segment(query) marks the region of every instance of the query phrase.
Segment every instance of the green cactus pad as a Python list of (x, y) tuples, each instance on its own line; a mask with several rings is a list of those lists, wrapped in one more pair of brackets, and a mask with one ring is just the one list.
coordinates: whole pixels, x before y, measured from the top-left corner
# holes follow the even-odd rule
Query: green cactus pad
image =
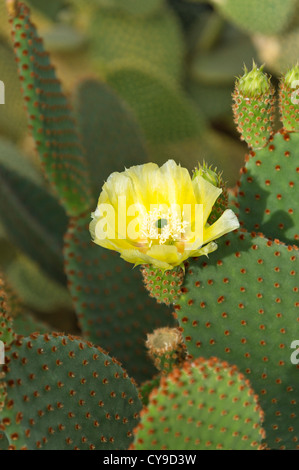
[(143, 62), (154, 71), (159, 72), (172, 81), (181, 79), (183, 58), (183, 38), (179, 22), (171, 10), (163, 9), (159, 13), (148, 18), (141, 18), (137, 16), (125, 15), (120, 11), (116, 12), (111, 12), (101, 9), (97, 11), (93, 11), (88, 30), (91, 40), (91, 54), (97, 69), (101, 72), (108, 66), (120, 60), (127, 60), (133, 63)]
[(158, 145), (170, 143), (174, 144), (182, 141), (198, 137), (205, 131), (205, 124), (203, 119), (180, 89), (167, 82), (161, 77), (146, 69), (142, 64), (136, 65), (122, 62), (109, 71), (106, 78), (109, 85), (116, 90), (119, 94), (130, 106), (135, 113), (140, 123), (149, 143), (153, 145)]
[(2, 416), (6, 433), (11, 445), (16, 449), (25, 448), (32, 450), (77, 450), (98, 450), (127, 449), (132, 439), (132, 428), (136, 426), (141, 405), (134, 383), (116, 360), (108, 356), (103, 350), (81, 340), (59, 334), (45, 335), (32, 334), (29, 338), (18, 338), (10, 347), (7, 353), (7, 361), (4, 367), (7, 384), (7, 401)]
[(279, 100), (279, 104), (282, 122), (285, 130), (299, 132), (299, 64), (298, 64), (287, 72), (281, 80), (280, 83)]
[(183, 283), (184, 277), (184, 269), (180, 266), (173, 269), (164, 271), (151, 265), (141, 265), (141, 271), (143, 278), (144, 285), (149, 293), (150, 297), (155, 298), (158, 303), (164, 303), (168, 305), (175, 303), (178, 299), (180, 294), (180, 289)]
[(291, 21), (296, 7), (296, 0), (268, 0), (211, 0), (212, 4), (216, 7), (223, 16), (245, 31), (252, 33), (260, 33), (268, 35), (273, 35), (285, 30)]
[(28, 7), (16, 1), (12, 8), (14, 14), (11, 18), (12, 31), (15, 53), (18, 65), (18, 70), (22, 86), (23, 97), (26, 105), (29, 122), (29, 127), (32, 132), (47, 178), (57, 193), (62, 204), (70, 215), (77, 215), (87, 209), (90, 203), (90, 191), (87, 172), (82, 154), (82, 149), (76, 130), (76, 126), (72, 117), (69, 105), (61, 90), (61, 83), (57, 80), (54, 68), (51, 64), (48, 53), (44, 51), (42, 40), (38, 37), (36, 29), (31, 21)]
[(294, 248), (240, 231), (229, 235), (220, 240), (218, 250), (211, 254), (208, 261), (192, 261), (186, 272), (184, 291), (176, 308), (178, 318), (186, 343), (188, 352), (195, 358), (203, 353), (207, 356), (215, 356), (235, 364), (249, 379), (255, 391), (259, 396), (260, 404), (265, 413), (266, 444), (273, 449), (298, 449), (299, 423), (296, 415), (298, 390), (298, 365), (292, 364), (291, 355), (293, 351), (290, 347), (293, 340), (298, 339), (299, 304), (298, 299), (298, 279), (297, 270), (299, 251)]
[(254, 62), (252, 70), (249, 73), (246, 68), (243, 76), (237, 79), (233, 95), (234, 103), (233, 108), (234, 120), (237, 125), (237, 129), (241, 135), (241, 140), (245, 140), (250, 147), (254, 149), (258, 149), (266, 146), (269, 139), (273, 133), (274, 109), (275, 100), (274, 95), (275, 91), (270, 82), (270, 78), (261, 69), (259, 69)]
[(100, 191), (104, 182), (112, 172), (145, 162), (148, 160), (144, 139), (140, 128), (131, 111), (107, 85), (95, 80), (89, 80), (82, 83), (79, 87), (76, 94), (76, 105), (78, 116), (79, 127), (82, 137), (82, 142), (86, 152), (86, 157), (95, 198), (99, 197)]
[(42, 178), (24, 155), (20, 154), (19, 150), (6, 140), (0, 139), (0, 204), (1, 220), (9, 239), (13, 243), (40, 266), (45, 273), (60, 282), (65, 282), (65, 277), (63, 271), (63, 258), (62, 254), (63, 242), (63, 236), (67, 228), (67, 219), (63, 209), (45, 187)]
[(7, 299), (7, 295), (5, 289), (5, 284), (1, 275), (0, 280), (0, 341), (5, 345), (9, 345), (12, 341), (14, 337), (13, 325), (13, 321), (10, 314), (10, 310)]
[(68, 279), (69, 287), (81, 328), (85, 337), (94, 343), (99, 344), (117, 357), (128, 371), (139, 383), (152, 376), (155, 371), (146, 353), (145, 342), (146, 334), (156, 328), (167, 325), (172, 326), (174, 322), (169, 309), (158, 305), (154, 300), (150, 299), (142, 284), (140, 272), (119, 258), (119, 254), (104, 249), (92, 243), (89, 232), (90, 214), (72, 220), (65, 241), (65, 269)]
[(186, 362), (181, 369), (175, 369), (166, 377), (161, 380), (160, 386), (151, 392), (148, 406), (144, 408), (141, 414), (141, 421), (134, 431), (135, 437), (131, 449), (138, 450), (196, 450), (256, 450), (262, 448), (261, 439), (264, 434), (261, 424), (263, 417), (263, 413), (257, 402), (257, 397), (252, 389), (249, 381), (238, 370), (236, 366), (232, 366), (215, 358), (208, 360), (199, 358), (191, 363)]
[(241, 180), (238, 195), (239, 213), (240, 223), (250, 231), (263, 232), (267, 237), (276, 238), (286, 243), (299, 243), (299, 203), (297, 192), (299, 181), (299, 135), (295, 133), (286, 134), (282, 132), (276, 134), (267, 147), (259, 151), (253, 152), (247, 157), (245, 166), (241, 171)]

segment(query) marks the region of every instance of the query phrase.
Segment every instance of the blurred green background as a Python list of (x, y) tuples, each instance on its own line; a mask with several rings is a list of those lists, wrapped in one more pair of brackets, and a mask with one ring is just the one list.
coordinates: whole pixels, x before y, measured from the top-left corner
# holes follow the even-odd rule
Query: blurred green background
[[(96, 161), (99, 149), (108, 163), (113, 159), (116, 170), (122, 171), (128, 154), (138, 163), (138, 155), (145, 147), (151, 161), (161, 164), (171, 157), (190, 169), (204, 160), (222, 170), (224, 178), (231, 188), (235, 186), (248, 147), (239, 140), (233, 121), (231, 105), (235, 77), (242, 74), (244, 64), (250, 67), (253, 59), (260, 65), (264, 63), (266, 72), (271, 73), (274, 85), (281, 74), (298, 60), (299, 38), (299, 0), (60, 0), (26, 0), (33, 10), (33, 18), (57, 69), (57, 74), (76, 110), (97, 112), (97, 120), (80, 122), (80, 113), (78, 119), (81, 127), (93, 129), (92, 135), (97, 134), (97, 139), (85, 142), (90, 166)], [(0, 267), (5, 273), (11, 285), (35, 317), (46, 321), (59, 330), (77, 332), (76, 322), (62, 269), (62, 237), (67, 225), (64, 213), (57, 213), (57, 219), (48, 223), (53, 227), (57, 224), (61, 240), (50, 255), (57, 263), (44, 260), (49, 269), (41, 269), (35, 256), (34, 239), (30, 245), (30, 227), (26, 239), (16, 242), (6, 228), (11, 213), (20, 214), (20, 224), (30, 220), (31, 214), (22, 205), (22, 200), (13, 200), (11, 188), (25, 177), (30, 180), (36, 189), (35, 197), (42, 197), (43, 191), (52, 192), (43, 178), (32, 138), (28, 134), (4, 0), (0, 0), (0, 78), (6, 85), (6, 104), (0, 106), (0, 196), (2, 200), (0, 216)], [(99, 194), (104, 180), (108, 175), (95, 172), (92, 181), (94, 192)], [(141, 142), (136, 146), (136, 134)]]

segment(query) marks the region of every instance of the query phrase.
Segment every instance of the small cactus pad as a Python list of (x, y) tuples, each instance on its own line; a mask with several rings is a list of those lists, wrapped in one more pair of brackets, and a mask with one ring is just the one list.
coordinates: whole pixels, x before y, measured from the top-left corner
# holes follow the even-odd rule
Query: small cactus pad
[(180, 266), (173, 269), (164, 271), (151, 265), (142, 265), (141, 270), (145, 287), (148, 291), (151, 297), (155, 298), (158, 303), (164, 303), (167, 305), (173, 304), (177, 301), (180, 294), (180, 290), (184, 280), (184, 269)]
[(163, 375), (167, 375), (174, 367), (179, 367), (185, 361), (186, 355), (186, 348), (180, 331), (176, 328), (170, 328), (164, 327), (156, 330), (152, 333), (147, 335), (146, 347), (147, 347), (149, 355), (154, 362), (155, 366)]
[(56, 191), (62, 204), (70, 215), (76, 215), (88, 209), (90, 202), (90, 191), (87, 172), (82, 154), (82, 150), (74, 121), (71, 115), (70, 108), (62, 92), (60, 83), (57, 79), (54, 68), (51, 64), (48, 53), (44, 51), (43, 44), (37, 33), (36, 29), (31, 21), (29, 8), (22, 3), (15, 1), (10, 3), (11, 23), (15, 54), (18, 65), (18, 70), (22, 86), (23, 97), (25, 102), (29, 121), (29, 127), (32, 132), (47, 178)]
[(154, 389), (149, 398), (149, 404), (141, 413), (141, 421), (134, 431), (135, 437), (131, 449), (138, 450), (178, 450), (232, 450), (256, 450), (261, 448), (261, 440), (264, 435), (261, 425), (263, 417), (263, 413), (257, 402), (257, 396), (250, 386), (250, 382), (238, 370), (236, 366), (232, 366), (215, 358), (207, 360), (200, 358), (191, 363), (186, 362), (181, 369), (176, 368), (166, 377), (162, 378), (159, 388)]
[(299, 132), (299, 64), (298, 64), (287, 72), (282, 78), (280, 82), (279, 99), (279, 103), (281, 118), (285, 131), (290, 131)]
[(209, 168), (205, 162), (201, 165), (199, 164), (197, 168), (195, 168), (193, 175), (193, 179), (199, 175), (215, 186), (221, 188), (222, 192), (216, 201), (214, 205), (211, 213), (208, 219), (208, 223), (212, 224), (218, 220), (223, 213), (228, 207), (228, 194), (226, 186), (222, 178), (222, 173), (217, 172), (217, 167), (213, 170), (211, 166)]
[(299, 133), (282, 133), (275, 134), (273, 139), (266, 148), (249, 154), (246, 158), (246, 165), (241, 171), (241, 179), (238, 194), (239, 216), (240, 224), (250, 231), (262, 232), (269, 238), (278, 239), (288, 244), (299, 243), (299, 200), (298, 196), (299, 174)]
[(91, 240), (89, 231), (90, 213), (72, 220), (65, 238), (65, 269), (68, 279), (69, 287), (77, 314), (84, 336), (95, 344), (99, 344), (110, 352), (116, 355), (129, 372), (139, 383), (151, 377), (156, 372), (147, 355), (145, 345), (146, 334), (157, 328), (167, 325), (171, 327), (174, 323), (170, 309), (157, 305), (156, 301), (150, 299), (146, 291), (142, 285), (140, 272), (120, 259), (118, 254), (95, 245)]
[(6, 345), (9, 345), (12, 341), (14, 337), (13, 325), (13, 321), (10, 315), (10, 309), (8, 303), (7, 295), (5, 289), (5, 284), (1, 274), (0, 275), (0, 341)]
[(299, 313), (298, 284), (298, 272), (299, 250), (243, 231), (237, 231), (220, 239), (218, 250), (210, 256), (208, 261), (197, 260), (191, 261), (186, 273), (183, 292), (176, 307), (176, 311), (189, 354), (196, 358), (203, 352), (208, 356), (215, 356), (234, 364), (248, 377), (255, 391), (259, 396), (261, 406), (265, 413), (264, 428), (266, 432), (266, 442), (269, 448), (278, 449), (298, 449), (299, 435), (299, 423), (297, 413), (297, 400), (299, 389), (299, 366), (291, 362), (291, 343), (298, 338)]
[(238, 78), (235, 84), (235, 89), (233, 94), (234, 104), (233, 106), (234, 120), (237, 125), (237, 129), (241, 135), (241, 140), (245, 140), (249, 146), (255, 149), (264, 147), (267, 143), (273, 132), (274, 108), (275, 99), (274, 96), (275, 91), (271, 84), (268, 76), (254, 64), (252, 70), (248, 72), (246, 66), (244, 75)]
[(2, 416), (7, 436), (11, 444), (17, 448), (20, 441), (21, 447), (31, 450), (75, 450), (95, 450), (127, 449), (132, 439), (132, 429), (136, 425), (141, 405), (134, 383), (116, 360), (111, 358), (102, 350), (80, 340), (58, 334), (44, 335), (32, 334), (29, 338), (18, 338), (8, 349), (5, 369), (7, 385), (7, 403)]

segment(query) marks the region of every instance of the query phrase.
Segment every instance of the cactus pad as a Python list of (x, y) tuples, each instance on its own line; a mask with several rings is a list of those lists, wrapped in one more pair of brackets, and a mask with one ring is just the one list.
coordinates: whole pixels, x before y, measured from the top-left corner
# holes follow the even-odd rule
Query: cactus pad
[(186, 274), (183, 293), (179, 300), (176, 310), (189, 353), (195, 358), (203, 353), (209, 356), (213, 355), (237, 365), (241, 372), (249, 378), (255, 392), (259, 394), (260, 403), (265, 413), (265, 422), (266, 440), (268, 447), (276, 449), (298, 449), (299, 423), (296, 414), (296, 398), (298, 394), (298, 366), (291, 363), (291, 342), (297, 338), (299, 315), (297, 263), (298, 264), (299, 250), (242, 231), (230, 234), (220, 241), (218, 250), (210, 256), (208, 261), (191, 261)]
[(76, 449), (85, 450), (98, 449), (96, 450), (127, 449), (132, 439), (132, 428), (136, 425), (140, 404), (137, 391), (133, 382), (115, 359), (111, 359), (104, 351), (78, 339), (57, 334), (40, 336), (36, 333), (27, 338), (19, 338), (10, 347), (7, 353), (7, 361), (5, 367), (7, 385), (7, 403), (3, 413), (3, 420), (10, 443), (18, 449), (18, 441), (22, 447), (33, 450), (71, 450)]
[(125, 168), (145, 162), (148, 160), (143, 134), (133, 114), (121, 99), (105, 84), (95, 80), (87, 80), (80, 85), (77, 91), (76, 102), (76, 106), (78, 113), (78, 119), (79, 127), (82, 137), (82, 142), (86, 152), (86, 158), (88, 166), (95, 197), (98, 198), (102, 186), (104, 182), (113, 171), (121, 171)]
[(220, 13), (226, 18), (245, 31), (252, 33), (257, 32), (268, 35), (276, 34), (286, 29), (289, 23), (291, 23), (296, 7), (296, 0), (286, 0), (282, 2), (278, 0), (212, 0), (210, 1), (218, 8)]
[(274, 110), (274, 106), (275, 100), (274, 95), (275, 91), (270, 82), (270, 80), (265, 73), (254, 64), (252, 69), (249, 73), (246, 68), (243, 76), (236, 81), (235, 88), (233, 95), (234, 103), (233, 108), (234, 120), (237, 125), (237, 129), (241, 135), (241, 140), (245, 140), (250, 147), (256, 149), (264, 147), (267, 143), (273, 132)]
[(150, 395), (148, 407), (144, 408), (141, 414), (141, 421), (134, 431), (135, 436), (134, 443), (131, 448), (135, 450), (154, 450), (158, 449), (169, 450), (215, 450), (219, 449), (228, 450), (249, 450), (261, 448), (260, 442), (264, 434), (261, 424), (263, 417), (263, 413), (257, 402), (257, 397), (251, 387), (249, 381), (239, 372), (237, 368), (215, 358), (208, 360), (199, 358), (191, 363), (185, 363), (181, 369), (174, 369), (167, 377), (163, 377), (159, 388), (154, 389)]
[(279, 94), (280, 102), (279, 104), (282, 122), (286, 131), (294, 131), (299, 132), (299, 63), (293, 69), (289, 70), (281, 80), (280, 83), (280, 90)]
[(156, 299), (158, 303), (164, 303), (167, 305), (173, 304), (177, 301), (180, 294), (180, 289), (183, 283), (184, 279), (184, 269), (180, 266), (173, 269), (164, 271), (151, 265), (142, 265), (141, 270), (142, 275), (145, 288), (148, 290), (150, 296)]
[(29, 122), (29, 127), (32, 132), (47, 178), (56, 191), (62, 204), (70, 215), (77, 215), (87, 209), (90, 203), (90, 196), (87, 172), (82, 154), (82, 150), (74, 121), (71, 114), (70, 108), (62, 92), (60, 83), (57, 79), (54, 68), (51, 64), (48, 53), (44, 50), (42, 41), (38, 36), (37, 31), (30, 18), (30, 10), (24, 4), (17, 2), (12, 2), (8, 10), (12, 13), (11, 20), (15, 54), (17, 59), (19, 76), (22, 83), (22, 91), (27, 110)]
[(242, 170), (241, 181), (238, 194), (239, 213), (240, 223), (250, 231), (262, 232), (268, 237), (277, 238), (285, 243), (299, 243), (299, 200), (297, 194), (299, 182), (299, 135), (295, 133), (280, 133), (276, 134), (266, 148), (250, 153), (246, 159), (246, 164)]

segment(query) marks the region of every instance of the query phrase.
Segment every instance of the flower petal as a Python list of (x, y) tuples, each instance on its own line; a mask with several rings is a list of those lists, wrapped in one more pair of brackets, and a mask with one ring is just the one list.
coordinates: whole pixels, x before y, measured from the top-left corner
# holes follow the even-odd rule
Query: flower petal
[(192, 182), (196, 199), (197, 204), (203, 204), (203, 225), (205, 225), (211, 212), (215, 202), (222, 192), (222, 189), (215, 186), (207, 181), (202, 177), (197, 175)]
[(231, 209), (227, 209), (215, 223), (207, 228), (204, 229), (204, 243), (214, 240), (222, 236), (227, 233), (236, 229), (240, 226), (239, 222), (235, 214)]

